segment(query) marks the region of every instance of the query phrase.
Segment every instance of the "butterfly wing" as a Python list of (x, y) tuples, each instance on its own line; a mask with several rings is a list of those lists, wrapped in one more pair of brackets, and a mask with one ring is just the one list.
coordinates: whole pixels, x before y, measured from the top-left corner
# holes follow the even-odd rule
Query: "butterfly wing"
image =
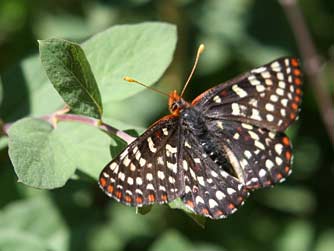
[(178, 117), (168, 115), (158, 121), (153, 125), (142, 135), (134, 141), (120, 154), (105, 167), (101, 173), (99, 180), (99, 185), (107, 195), (127, 205), (138, 206), (148, 205), (154, 203), (166, 203), (171, 201), (180, 196), (183, 192), (183, 181), (182, 172), (179, 172), (179, 168), (177, 164), (178, 132)]
[(301, 100), (301, 74), (298, 61), (294, 58), (281, 58), (242, 75), (226, 83), (213, 88), (202, 94), (193, 101), (194, 105), (203, 111), (207, 126), (217, 139), (221, 139), (220, 148), (228, 158), (240, 180), (250, 189), (269, 186), (284, 180), (284, 177), (291, 173), (291, 146), (289, 140), (283, 132), (295, 119), (298, 114)]
[(212, 88), (195, 98), (192, 104), (203, 110), (208, 119), (220, 119), (238, 121), (250, 124), (273, 131), (284, 131), (295, 119), (299, 113), (302, 93), (301, 88), (301, 74), (299, 62), (296, 58), (282, 58), (252, 70), (226, 83), (224, 83)]
[(184, 172), (185, 192), (182, 199), (186, 206), (193, 211), (198, 214), (215, 219), (223, 218), (230, 214), (234, 213), (240, 205), (242, 205), (248, 194), (244, 186), (241, 182), (224, 170), (219, 168), (217, 164), (205, 153), (197, 137), (189, 130), (185, 130), (182, 134), (185, 138), (183, 147), (181, 149), (182, 154), (179, 165), (183, 167)]

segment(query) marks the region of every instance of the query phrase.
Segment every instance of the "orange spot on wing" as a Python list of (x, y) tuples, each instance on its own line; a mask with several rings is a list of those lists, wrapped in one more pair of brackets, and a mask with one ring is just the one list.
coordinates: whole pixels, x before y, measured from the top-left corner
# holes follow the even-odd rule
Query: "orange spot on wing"
[(277, 173), (276, 176), (277, 179), (279, 180), (283, 178), (282, 174), (281, 173)]
[(285, 154), (286, 159), (289, 161), (290, 161), (291, 157), (291, 152), (287, 151)]
[(155, 197), (154, 194), (149, 194), (148, 197), (149, 202), (154, 202), (155, 201)]
[(296, 103), (292, 103), (291, 105), (292, 109), (297, 110), (298, 109), (298, 105)]
[(289, 146), (290, 143), (288, 137), (284, 137), (282, 140), (282, 143), (287, 146)]
[(296, 85), (300, 85), (301, 83), (301, 79), (300, 78), (296, 78), (295, 77), (294, 82)]
[(139, 195), (136, 199), (136, 201), (138, 204), (142, 204), (143, 200), (141, 196), (140, 198)]
[(215, 215), (219, 217), (220, 216), (224, 214), (223, 211), (219, 210), (217, 210), (216, 212), (215, 210)]
[(295, 113), (291, 113), (290, 116), (291, 121), (292, 120), (296, 118), (296, 114)]
[(231, 202), (228, 206), (229, 209), (234, 209), (235, 207), (236, 206), (232, 203)]
[(297, 95), (300, 95), (301, 93), (301, 89), (299, 88), (298, 87), (295, 91)]
[(125, 201), (129, 203), (131, 203), (132, 199), (129, 195), (126, 195), (125, 197)]
[(203, 207), (202, 212), (205, 216), (206, 215), (210, 213), (209, 212), (208, 209), (204, 208)]
[(284, 170), (287, 174), (289, 171), (289, 166), (285, 166)]
[(156, 137), (159, 138), (161, 137), (161, 131), (156, 131), (155, 134)]
[(294, 99), (295, 102), (299, 103), (300, 101), (300, 97), (299, 96), (295, 96)]
[(117, 191), (116, 194), (115, 194), (118, 199), (119, 199), (123, 196), (122, 195), (121, 191)]
[(187, 200), (189, 201), (186, 201), (186, 203), (189, 207), (194, 208), (194, 205), (192, 201), (191, 200)]
[(101, 177), (100, 179), (100, 183), (102, 187), (106, 187), (105, 186), (107, 182), (105, 178)]
[(112, 193), (114, 189), (113, 185), (110, 184), (107, 188), (107, 191), (110, 193)]
[(166, 194), (162, 194), (161, 197), (162, 202), (163, 201), (167, 201), (167, 195)]
[(294, 69), (293, 72), (294, 75), (299, 76), (301, 75), (301, 71), (298, 69)]
[(227, 90), (223, 90), (221, 93), (222, 98), (223, 97), (226, 97), (228, 95), (228, 91)]
[(293, 58), (292, 60), (291, 58), (291, 62), (292, 66), (297, 67), (299, 64), (297, 59)]

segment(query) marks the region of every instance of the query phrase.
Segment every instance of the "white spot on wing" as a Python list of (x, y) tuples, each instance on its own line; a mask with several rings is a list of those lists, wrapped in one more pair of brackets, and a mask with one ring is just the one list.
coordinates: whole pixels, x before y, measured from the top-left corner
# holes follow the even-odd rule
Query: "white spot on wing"
[(175, 163), (167, 162), (167, 167), (175, 173), (177, 173), (177, 163)]
[(225, 194), (222, 192), (218, 190), (216, 193), (216, 196), (218, 200), (223, 200), (221, 199), (225, 198)]
[(211, 199), (209, 199), (209, 206), (210, 208), (214, 208), (214, 207), (218, 206), (218, 204), (215, 200)]
[(275, 150), (278, 155), (282, 155), (281, 154), (283, 150), (283, 145), (279, 143), (275, 145)]
[(213, 99), (215, 103), (221, 103), (221, 98), (217, 95), (216, 96), (215, 95)]
[(246, 97), (248, 95), (246, 91), (241, 88), (236, 84), (235, 83), (232, 87), (232, 90), (241, 98)]
[(252, 108), (252, 113), (250, 118), (254, 119), (255, 120), (261, 121), (262, 119), (259, 113), (259, 110), (258, 110), (254, 108)]
[(275, 109), (273, 104), (269, 103), (268, 102), (265, 106), (266, 110), (269, 111), (274, 111), (274, 109)]
[(257, 140), (254, 142), (256, 147), (260, 149), (265, 150), (265, 146), (259, 141)]
[(254, 69), (250, 72), (257, 73), (261, 73), (265, 71), (266, 71), (266, 67), (261, 67)]
[(260, 169), (259, 174), (260, 177), (264, 177), (266, 175), (266, 171), (264, 169)]
[(196, 196), (195, 203), (198, 204), (200, 203), (204, 204), (204, 201), (202, 197), (198, 196)]
[(167, 136), (168, 134), (168, 129), (167, 128), (163, 128), (162, 130), (164, 135)]
[(240, 115), (240, 108), (238, 104), (236, 103), (232, 103), (232, 115)]
[(151, 152), (155, 153), (157, 150), (155, 147), (154, 143), (151, 137), (148, 137), (147, 140), (149, 148)]
[(164, 172), (163, 172), (159, 170), (157, 174), (159, 179), (164, 180), (165, 179), (165, 175)]
[(267, 167), (270, 171), (271, 169), (274, 165), (274, 163), (269, 159), (267, 159), (265, 163), (266, 169)]
[(227, 188), (227, 193), (231, 195), (237, 192), (232, 188), (228, 187), (230, 188)]

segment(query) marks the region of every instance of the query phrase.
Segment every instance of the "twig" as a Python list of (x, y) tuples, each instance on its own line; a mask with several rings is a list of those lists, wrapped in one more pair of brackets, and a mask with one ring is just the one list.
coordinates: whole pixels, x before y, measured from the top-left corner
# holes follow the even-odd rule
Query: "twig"
[[(48, 122), (54, 127), (56, 127), (56, 124), (60, 121), (70, 121), (77, 122), (88, 125), (93, 126), (98, 128), (109, 135), (115, 135), (119, 137), (125, 141), (129, 144), (134, 140), (135, 140), (135, 137), (133, 137), (123, 131), (117, 129), (105, 123), (98, 119), (93, 118), (80, 115), (64, 113), (62, 111), (58, 111), (50, 115), (46, 115), (39, 118), (40, 119)], [(3, 133), (8, 136), (8, 131), (12, 124), (13, 123), (5, 123), (2, 128)], [(66, 112), (65, 109), (64, 112)]]
[(319, 57), (317, 54), (315, 47), (307, 27), (302, 13), (300, 9), (295, 0), (278, 0), (284, 10), (294, 34), (298, 46), (304, 63), (305, 73), (307, 77), (312, 88), (319, 106), (320, 112), (328, 134), (333, 146), (334, 144), (334, 113), (332, 101), (328, 91), (326, 90), (327, 86), (324, 85), (321, 81), (320, 73), (321, 71), (321, 65)]

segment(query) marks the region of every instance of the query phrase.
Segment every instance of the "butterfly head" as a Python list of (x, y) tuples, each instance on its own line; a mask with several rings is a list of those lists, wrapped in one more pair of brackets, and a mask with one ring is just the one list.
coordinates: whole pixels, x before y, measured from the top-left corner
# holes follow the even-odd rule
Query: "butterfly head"
[(178, 114), (179, 116), (180, 111), (184, 109), (185, 108), (190, 106), (190, 104), (183, 99), (182, 98), (182, 97), (177, 94), (176, 89), (169, 94), (169, 99), (168, 103), (169, 109), (171, 113), (172, 114), (177, 116)]

